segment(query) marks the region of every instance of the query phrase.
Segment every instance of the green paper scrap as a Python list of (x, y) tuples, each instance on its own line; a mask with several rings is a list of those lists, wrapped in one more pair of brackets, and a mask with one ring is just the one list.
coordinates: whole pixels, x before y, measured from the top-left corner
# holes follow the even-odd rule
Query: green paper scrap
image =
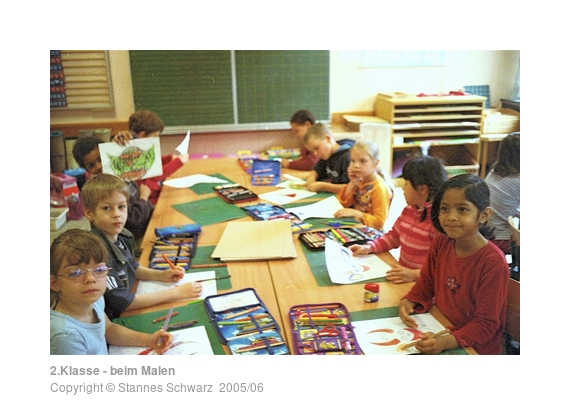
[[(333, 283), (330, 278), (327, 268), (326, 263), (325, 251), (323, 250), (313, 251), (309, 249), (302, 243), (302, 246), (306, 259), (318, 285), (321, 286), (337, 286), (340, 284)], [(372, 279), (357, 282), (353, 284), (364, 284), (370, 282), (387, 282), (387, 279), (384, 277), (380, 278)]]
[[(216, 246), (204, 246), (197, 248), (195, 257), (192, 260), (191, 265), (206, 264), (218, 264), (223, 262), (218, 259), (211, 258), (211, 256)], [(230, 275), (229, 274), (227, 265), (223, 267), (207, 268), (192, 268), (186, 273), (191, 273), (214, 270), (215, 272), (215, 277), (221, 277)], [(218, 290), (227, 290), (232, 288), (231, 278), (216, 280)]]
[[(189, 188), (194, 192), (199, 195), (209, 194), (215, 192), (214, 187), (217, 185), (225, 184), (223, 183), (199, 183)], [(235, 182), (228, 178), (223, 175), (218, 173), (219, 174), (213, 174), (208, 176), (222, 179), (228, 181), (228, 183), (233, 183)]]
[[(197, 325), (204, 325), (214, 354), (219, 355), (225, 355), (225, 352), (213, 326), (210, 321), (203, 302), (198, 302), (178, 307), (174, 309), (178, 314), (171, 322), (179, 322), (197, 320)], [(147, 333), (153, 333), (163, 327), (164, 321), (153, 323), (154, 319), (167, 315), (169, 310), (162, 310), (154, 312), (113, 319), (113, 323), (119, 324), (131, 329)]]
[[(398, 317), (399, 315), (398, 307), (375, 308), (368, 310), (350, 312), (351, 322), (359, 321), (374, 320), (372, 319), (387, 318)], [(439, 355), (469, 355), (465, 349), (460, 347), (458, 348), (450, 349), (442, 351)]]
[(210, 198), (173, 205), (172, 207), (180, 212), (195, 222), (203, 226), (209, 225), (247, 216), (246, 212), (237, 206), (227, 203), (218, 196), (215, 196)]

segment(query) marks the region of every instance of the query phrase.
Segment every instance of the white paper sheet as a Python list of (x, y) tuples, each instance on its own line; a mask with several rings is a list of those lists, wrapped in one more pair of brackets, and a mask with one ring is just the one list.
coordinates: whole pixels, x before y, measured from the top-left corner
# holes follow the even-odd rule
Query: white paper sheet
[[(170, 283), (158, 281), (146, 280), (139, 280), (137, 290), (137, 294), (152, 293), (162, 291), (182, 285), (191, 282), (198, 280), (203, 280), (217, 277), (216, 276), (214, 271), (203, 271), (205, 272), (186, 273), (184, 278), (175, 283)], [(202, 291), (200, 296), (195, 300), (200, 300), (210, 295), (217, 295), (217, 287), (216, 280), (202, 281)]]
[(339, 284), (348, 284), (383, 277), (385, 277), (386, 273), (391, 267), (375, 255), (353, 256), (352, 251), (339, 243), (329, 239), (325, 239), (325, 254), (327, 269), (332, 282)]
[(190, 131), (189, 129), (186, 136), (184, 139), (181, 143), (175, 150), (179, 152), (181, 154), (188, 154), (189, 149), (190, 135)]
[[(296, 215), (302, 220), (313, 217), (320, 218), (334, 218), (334, 214), (343, 207), (335, 196), (330, 196), (330, 197), (315, 203), (299, 207), (292, 208), (288, 208), (287, 211)], [(293, 192), (300, 191), (298, 190), (293, 190)]]
[(419, 351), (414, 347), (402, 351), (401, 346), (418, 339), (420, 333), (429, 332), (435, 333), (445, 329), (430, 313), (410, 315), (416, 320), (418, 327), (417, 329), (407, 327), (399, 317), (377, 319), (362, 321), (352, 321), (352, 323), (357, 340), (362, 351), (367, 355), (390, 354), (415, 354)]
[(227, 183), (227, 180), (221, 179), (216, 177), (200, 174), (196, 174), (188, 176), (167, 180), (162, 184), (176, 188), (188, 188), (201, 183)]
[[(169, 331), (173, 336), (173, 342), (171, 348), (162, 355), (212, 355), (214, 354), (204, 326), (201, 325), (179, 330)], [(111, 345), (109, 348), (109, 355), (158, 355), (155, 351), (145, 347), (123, 346), (115, 346)]]
[(260, 199), (266, 200), (275, 204), (280, 205), (291, 203), (298, 200), (310, 197), (317, 193), (306, 190), (297, 189), (289, 188), (282, 188), (282, 189), (258, 195)]

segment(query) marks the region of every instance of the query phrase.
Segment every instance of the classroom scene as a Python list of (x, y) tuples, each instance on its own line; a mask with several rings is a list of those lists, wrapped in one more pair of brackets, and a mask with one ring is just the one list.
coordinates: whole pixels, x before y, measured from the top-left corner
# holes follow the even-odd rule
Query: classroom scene
[(50, 355), (520, 355), (520, 50), (437, 51), (215, 50), (188, 51), (50, 50)]

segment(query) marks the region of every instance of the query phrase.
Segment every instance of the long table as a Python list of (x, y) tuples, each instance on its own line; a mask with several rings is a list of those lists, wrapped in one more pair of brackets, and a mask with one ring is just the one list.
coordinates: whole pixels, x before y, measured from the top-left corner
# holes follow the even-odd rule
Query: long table
[[(318, 285), (310, 269), (298, 236), (293, 235), (298, 258), (292, 259), (232, 262), (227, 263), (232, 285), (231, 290), (219, 291), (223, 293), (253, 287), (276, 319), (290, 348), (292, 339), (288, 318), (288, 311), (293, 305), (315, 303), (342, 302), (350, 312), (397, 306), (400, 300), (413, 284), (396, 284), (385, 282), (380, 284), (379, 300), (374, 303), (365, 303), (363, 284), (323, 286)], [(149, 262), (148, 257), (155, 239), (154, 228), (186, 224), (193, 221), (172, 206), (174, 205), (214, 197), (213, 193), (199, 195), (188, 188), (176, 188), (164, 186), (143, 240), (140, 264), (146, 266)], [(218, 158), (214, 159), (190, 160), (171, 177), (178, 178), (194, 174), (214, 175), (219, 174), (260, 194), (275, 190), (278, 187), (266, 186), (252, 186), (250, 177), (235, 158)], [(213, 246), (218, 244), (228, 222), (222, 222), (204, 226), (198, 240), (198, 246)], [(171, 303), (165, 303), (144, 309), (127, 311), (122, 316), (129, 316), (188, 304), (184, 300)], [(431, 312), (445, 327), (450, 325), (438, 309), (434, 307)], [(388, 251), (377, 255), (388, 264), (395, 264), (396, 260)], [(282, 168), (282, 174), (286, 173), (301, 178), (306, 177), (309, 173)], [(243, 217), (233, 221), (253, 221), (251, 217)], [(474, 353), (471, 348), (467, 352)]]

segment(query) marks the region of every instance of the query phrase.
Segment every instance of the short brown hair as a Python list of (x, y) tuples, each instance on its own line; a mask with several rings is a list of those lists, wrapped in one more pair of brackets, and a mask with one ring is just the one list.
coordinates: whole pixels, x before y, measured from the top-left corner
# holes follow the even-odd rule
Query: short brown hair
[(290, 119), (290, 123), (295, 123), (299, 125), (302, 125), (306, 123), (306, 122), (310, 122), (311, 125), (314, 125), (316, 121), (314, 116), (310, 111), (306, 110), (299, 110), (294, 113)]
[(138, 133), (143, 131), (148, 134), (158, 131), (162, 132), (165, 126), (164, 123), (158, 114), (152, 111), (148, 110), (141, 110), (132, 114), (129, 118), (128, 126), (130, 130), (138, 134)]
[(81, 198), (86, 209), (95, 210), (99, 201), (115, 192), (118, 192), (124, 195), (128, 202), (130, 195), (129, 187), (125, 181), (115, 175), (102, 173), (89, 178), (83, 187), (81, 193)]
[(329, 130), (327, 126), (322, 123), (318, 123), (308, 128), (307, 132), (305, 134), (304, 138), (304, 142), (305, 144), (314, 139), (321, 140), (325, 138), (325, 135), (331, 135)]
[(78, 229), (70, 229), (58, 236), (52, 243), (50, 247), (50, 275), (57, 275), (65, 259), (70, 264), (88, 264), (92, 259), (98, 263), (107, 261), (107, 251), (101, 239), (96, 235), (89, 231)]

